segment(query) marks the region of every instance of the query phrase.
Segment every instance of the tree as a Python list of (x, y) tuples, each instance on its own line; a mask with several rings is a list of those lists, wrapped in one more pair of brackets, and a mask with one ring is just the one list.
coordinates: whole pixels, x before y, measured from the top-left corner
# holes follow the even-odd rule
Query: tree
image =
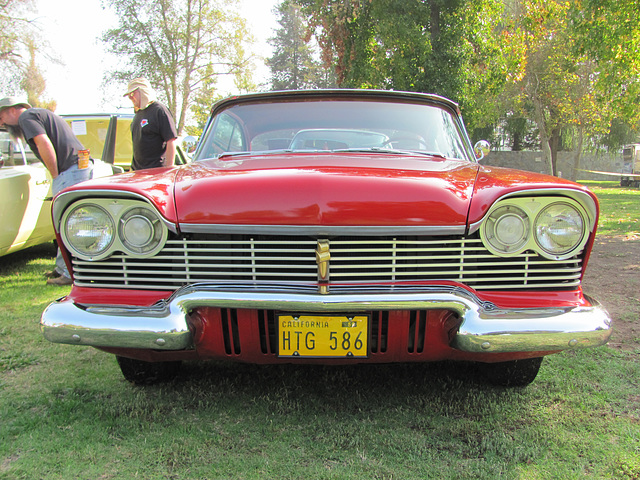
[[(22, 89), (26, 92), (30, 103), (35, 106), (42, 106), (55, 109), (55, 102), (41, 103), (40, 98), (44, 92), (46, 84), (35, 61), (36, 55), (43, 42), (39, 40), (33, 21), (29, 17), (34, 8), (32, 0), (4, 0), (0, 5), (0, 64), (3, 68), (3, 74), (0, 83), (1, 90), (5, 93), (18, 94)], [(36, 96), (31, 94), (37, 90)]]
[(485, 20), (500, 16), (501, 0), (299, 0), (318, 40), (326, 67), (334, 66), (339, 87), (376, 88), (415, 91), (439, 94), (457, 101), (465, 110), (465, 115), (472, 125), (490, 123), (497, 114), (490, 110), (493, 103), (480, 101), (483, 95), (500, 91), (507, 68), (505, 62), (509, 57), (499, 50), (493, 27), (494, 23)]
[(640, 0), (617, 1), (613, 0), (574, 0), (570, 11), (572, 24), (579, 40), (578, 47), (579, 52), (586, 55), (598, 64), (598, 74), (594, 79), (597, 94), (602, 103), (607, 105), (611, 118), (611, 130), (621, 123), (629, 124), (636, 133), (640, 128), (640, 110), (638, 106), (640, 99), (640, 19), (638, 15), (640, 11)]
[(20, 83), (21, 88), (27, 93), (27, 100), (31, 106), (35, 107), (46, 108), (52, 111), (55, 111), (57, 104), (55, 101), (46, 101), (42, 99), (44, 93), (46, 88), (46, 82), (37, 64), (35, 59), (37, 48), (33, 40), (30, 38), (27, 45), (29, 53), (29, 61), (25, 67), (23, 77)]
[(32, 22), (25, 16), (34, 9), (32, 0), (4, 0), (0, 5), (0, 62), (6, 62), (15, 64), (22, 61), (21, 48), (24, 44), (24, 39), (30, 32), (30, 26)]
[(270, 43), (274, 48), (274, 55), (266, 61), (271, 71), (272, 90), (284, 90), (312, 88), (325, 88), (333, 86), (335, 83), (332, 75), (326, 75), (327, 69), (318, 61), (314, 59), (314, 52), (310, 44), (310, 38), (299, 4), (284, 2), (277, 7), (279, 28), (274, 38), (270, 39)]
[(631, 126), (640, 126), (640, 54), (640, 23), (638, 19), (640, 0), (472, 0), (299, 0), (320, 45), (325, 66), (334, 66), (339, 85), (344, 87), (407, 90), (441, 94), (459, 102), (471, 131), (484, 131), (499, 123), (514, 132), (514, 148), (520, 148), (522, 136), (529, 145), (533, 134), (538, 134), (550, 174), (557, 174), (557, 153), (562, 148), (574, 148), (574, 179), (584, 145), (596, 139), (613, 140), (622, 136), (609, 134), (613, 126), (631, 119)]
[(211, 97), (217, 77), (221, 75), (247, 76), (249, 60), (245, 57), (244, 45), (251, 41), (244, 22), (235, 9), (238, 0), (105, 0), (121, 19), (119, 26), (104, 33), (102, 39), (107, 44), (109, 51), (122, 59), (123, 65), (107, 73), (105, 81), (114, 80), (124, 83), (137, 76), (143, 76), (149, 79), (176, 119), (176, 124), (179, 134), (184, 129), (192, 98), (198, 96), (202, 99)]
[(594, 80), (597, 76), (597, 65), (587, 56), (579, 53), (579, 39), (569, 19), (569, 12), (575, 0), (511, 0), (507, 5), (501, 26), (504, 40), (520, 45), (519, 69), (515, 69), (507, 84), (505, 100), (502, 104), (505, 111), (515, 111), (534, 120), (539, 131), (541, 147), (550, 173), (557, 176), (557, 155), (562, 142), (562, 135), (570, 130), (573, 134), (574, 168), (570, 176), (575, 179), (580, 160), (585, 136), (592, 135), (608, 123), (608, 106), (599, 100), (595, 90)]

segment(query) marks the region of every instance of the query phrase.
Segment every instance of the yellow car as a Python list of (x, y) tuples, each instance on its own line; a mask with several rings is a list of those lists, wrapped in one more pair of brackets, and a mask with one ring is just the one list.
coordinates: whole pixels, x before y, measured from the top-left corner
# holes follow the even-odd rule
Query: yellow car
[[(29, 149), (27, 145), (12, 141), (7, 131), (0, 131), (0, 208), (0, 256), (33, 246), (51, 241), (55, 238), (51, 220), (51, 178), (47, 170)], [(62, 115), (85, 148), (89, 149), (94, 162), (94, 178), (106, 176), (130, 170), (132, 158), (132, 143), (130, 125), (134, 114), (80, 114), (78, 115)], [(180, 165), (189, 162), (188, 149), (194, 147), (196, 139), (192, 137), (181, 139), (181, 145), (177, 147), (176, 164)]]
[(2, 205), (0, 212), (0, 221), (2, 225), (0, 232), (0, 256), (32, 246), (54, 240), (54, 232), (51, 221), (51, 178), (46, 168), (32, 153), (24, 148), (21, 142), (13, 142), (8, 132), (0, 131), (0, 201)]
[[(121, 168), (125, 171), (130, 171), (133, 155), (133, 151), (130, 126), (134, 116), (133, 114), (82, 114), (80, 115), (62, 115), (85, 148), (90, 150), (92, 157), (102, 152), (101, 160)], [(175, 163), (180, 165), (190, 162), (190, 155), (195, 149), (197, 138), (190, 136), (180, 138), (176, 153)], [(111, 142), (106, 142), (107, 137), (112, 138)], [(108, 150), (102, 151), (106, 144)]]
[[(100, 155), (103, 161), (117, 166), (126, 171), (130, 169), (133, 153), (130, 125), (134, 116), (133, 114), (84, 114), (80, 115), (62, 115), (69, 125), (76, 136), (86, 149), (89, 149), (93, 158)], [(112, 142), (106, 142), (107, 137), (112, 137)], [(109, 146), (108, 150), (103, 152), (105, 145)]]

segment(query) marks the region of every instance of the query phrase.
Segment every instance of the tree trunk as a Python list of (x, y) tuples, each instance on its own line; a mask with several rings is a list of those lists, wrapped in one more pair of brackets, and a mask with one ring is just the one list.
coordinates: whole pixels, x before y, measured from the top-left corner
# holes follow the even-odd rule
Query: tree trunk
[(534, 114), (536, 123), (540, 132), (541, 147), (545, 157), (545, 161), (549, 168), (549, 172), (552, 176), (554, 173), (552, 154), (550, 146), (550, 140), (547, 129), (543, 108), (540, 101), (539, 101), (533, 96), (532, 101), (534, 105)]
[(440, 34), (440, 6), (433, 1), (430, 1), (430, 31), (432, 42), (436, 42), (439, 38)]
[(580, 170), (581, 162), (581, 157), (583, 141), (583, 127), (580, 125), (577, 133), (578, 135), (576, 148), (574, 154), (573, 163), (573, 167), (571, 175), (571, 181), (577, 181), (578, 175), (578, 171)]
[(550, 164), (551, 174), (555, 176), (559, 175), (558, 174), (557, 165), (558, 149), (560, 144), (560, 129), (556, 127), (552, 129), (551, 134), (549, 141), (550, 157), (551, 159)]

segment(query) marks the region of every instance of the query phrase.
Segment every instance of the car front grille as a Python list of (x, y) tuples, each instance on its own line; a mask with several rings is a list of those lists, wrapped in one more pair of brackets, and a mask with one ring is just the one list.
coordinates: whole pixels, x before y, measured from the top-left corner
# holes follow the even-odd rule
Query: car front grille
[[(433, 281), (455, 281), (479, 290), (530, 289), (555, 289), (575, 287), (580, 284), (582, 259), (580, 255), (561, 261), (549, 260), (530, 251), (511, 257), (499, 257), (489, 252), (478, 237), (340, 237), (325, 239), (286, 237), (274, 235), (194, 235), (170, 238), (158, 254), (149, 258), (134, 258), (120, 253), (99, 261), (73, 259), (75, 283), (80, 286), (160, 290), (174, 290), (185, 285), (201, 282), (211, 282), (253, 286), (264, 284), (316, 287), (319, 282), (320, 264), (328, 269), (324, 282), (330, 291), (332, 285), (348, 286)], [(318, 255), (322, 245), (327, 245), (324, 258)]]

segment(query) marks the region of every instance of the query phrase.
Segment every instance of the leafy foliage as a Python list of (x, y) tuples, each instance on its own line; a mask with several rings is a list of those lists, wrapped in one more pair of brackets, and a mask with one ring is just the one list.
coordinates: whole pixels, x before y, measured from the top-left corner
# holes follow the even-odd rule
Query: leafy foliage
[(203, 102), (215, 95), (215, 79), (221, 75), (234, 75), (241, 80), (248, 75), (249, 62), (245, 55), (244, 46), (250, 39), (244, 22), (235, 9), (238, 0), (106, 0), (107, 4), (115, 11), (120, 20), (119, 26), (104, 33), (103, 38), (110, 52), (122, 59), (122, 65), (109, 72), (106, 79), (125, 83), (135, 76), (146, 76), (155, 87), (175, 117), (179, 134), (184, 129), (191, 100), (196, 96)]
[[(630, 54), (629, 46), (637, 48), (638, 42), (626, 41), (640, 34), (637, 19), (637, 7), (633, 17), (625, 2), (609, 2), (597, 0), (551, 0), (544, 2), (533, 0), (512, 0), (507, 3), (501, 23), (503, 31), (509, 39), (521, 45), (520, 68), (506, 85), (505, 111), (516, 113), (534, 120), (538, 128), (541, 143), (551, 173), (556, 174), (557, 151), (569, 142), (575, 153), (573, 179), (580, 164), (580, 154), (587, 139), (606, 142), (609, 147), (618, 147), (630, 138), (628, 134), (620, 135), (624, 130), (619, 128), (614, 133), (613, 126), (620, 124), (619, 117), (633, 118), (628, 111), (634, 97), (627, 94), (638, 84), (637, 77), (630, 77), (628, 73), (637, 72), (639, 65), (637, 55)], [(624, 25), (624, 33), (616, 26), (619, 22)]]
[(314, 58), (314, 50), (310, 44), (310, 40), (303, 16), (298, 5), (294, 3), (284, 2), (278, 7), (279, 23), (280, 27), (270, 42), (274, 49), (274, 55), (266, 61), (271, 71), (271, 82), (273, 90), (283, 90), (317, 88), (327, 88), (335, 85), (335, 80), (330, 69), (325, 69), (321, 63)]
[(31, 22), (27, 17), (28, 13), (33, 10), (33, 4), (32, 0), (4, 0), (0, 5), (0, 62), (7, 62), (15, 64), (22, 61), (20, 49), (25, 35), (30, 32), (29, 26)]
[(637, 124), (640, 120), (640, 111), (637, 107), (640, 90), (640, 23), (638, 14), (640, 10), (640, 0), (617, 1), (613, 0), (574, 0), (570, 11), (574, 29), (579, 37), (580, 51), (594, 60), (598, 66), (598, 76), (597, 81), (598, 93), (611, 104), (616, 113), (628, 119), (631, 124)]
[(615, 119), (632, 119), (632, 126), (640, 117), (636, 104), (640, 91), (640, 24), (637, 17), (640, 1), (618, 2), (611, 0), (424, 0), (299, 0), (322, 49), (324, 64), (334, 66), (339, 86), (419, 91), (441, 94), (457, 101), (463, 110), (471, 131), (481, 131), (500, 123), (503, 130), (513, 133), (514, 148), (522, 148), (524, 135), (538, 134), (546, 157), (550, 172), (555, 174), (557, 151), (567, 145), (575, 151), (575, 168), (579, 168), (581, 147), (590, 139), (605, 139), (610, 143), (623, 140), (619, 134), (609, 135)]
[(46, 83), (36, 62), (36, 54), (47, 45), (39, 36), (34, 21), (30, 18), (35, 10), (33, 0), (5, 0), (0, 3), (0, 64), (3, 68), (3, 74), (0, 80), (0, 89), (3, 95), (20, 95), (22, 91), (26, 92), (28, 101), (31, 105), (55, 110), (56, 102), (46, 102), (41, 99), (46, 87)]
[(413, 1), (399, 0), (301, 0), (302, 4), (318, 39), (326, 65), (335, 65), (338, 84), (345, 87), (390, 89), (429, 92), (444, 95), (457, 101), (471, 112), (479, 109), (476, 100), (483, 92), (499, 91), (503, 76), (499, 73), (507, 69), (504, 62), (507, 57), (500, 53), (491, 22), (484, 21), (500, 13), (498, 0)]
[(508, 36), (521, 44), (521, 69), (507, 86), (510, 108), (523, 114), (528, 114), (537, 125), (543, 150), (551, 173), (555, 174), (557, 155), (561, 142), (561, 133), (569, 126), (576, 126), (580, 140), (585, 129), (594, 128), (603, 112), (596, 105), (593, 88), (594, 64), (584, 57), (576, 56), (576, 40), (567, 21), (569, 2), (562, 0), (551, 0), (547, 2), (539, 2), (535, 0), (520, 0), (512, 3), (503, 16), (503, 27)]
[(33, 39), (29, 37), (27, 44), (29, 55), (29, 61), (24, 68), (23, 78), (20, 83), (21, 88), (27, 93), (27, 101), (34, 107), (46, 108), (54, 112), (58, 103), (54, 101), (46, 101), (42, 99), (46, 88), (46, 82), (39, 67), (36, 62), (36, 57), (37, 47)]

